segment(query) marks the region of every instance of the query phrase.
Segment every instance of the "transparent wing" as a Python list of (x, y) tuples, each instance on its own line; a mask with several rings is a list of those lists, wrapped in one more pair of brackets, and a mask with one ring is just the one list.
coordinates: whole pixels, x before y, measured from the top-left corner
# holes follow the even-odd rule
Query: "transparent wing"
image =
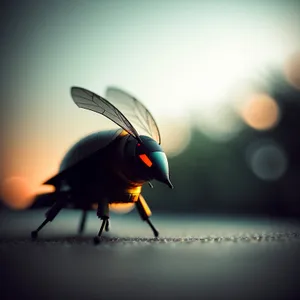
[(127, 118), (113, 105), (105, 99), (98, 95), (90, 91), (83, 88), (77, 87), (71, 87), (71, 95), (74, 101), (78, 107), (90, 110), (101, 114), (105, 116), (111, 120), (122, 128), (138, 140), (140, 141), (139, 135), (136, 130)]
[(159, 144), (161, 144), (161, 138), (159, 130), (157, 125), (152, 115), (142, 103), (134, 97), (126, 92), (118, 88), (114, 87), (108, 87), (106, 90), (106, 98), (124, 113), (124, 114), (130, 121), (139, 132), (140, 134), (144, 134), (149, 135)]

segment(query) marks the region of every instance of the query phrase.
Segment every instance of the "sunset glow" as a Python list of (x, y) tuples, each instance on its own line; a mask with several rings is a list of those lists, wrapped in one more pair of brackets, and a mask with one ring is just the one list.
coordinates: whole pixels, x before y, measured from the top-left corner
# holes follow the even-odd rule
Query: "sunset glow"
[(29, 182), (25, 179), (27, 178), (20, 177), (14, 176), (16, 177), (10, 177), (6, 179), (2, 182), (1, 189), (1, 195), (3, 199), (5, 204), (14, 209), (21, 209), (25, 208), (32, 203), (35, 194), (33, 189)]

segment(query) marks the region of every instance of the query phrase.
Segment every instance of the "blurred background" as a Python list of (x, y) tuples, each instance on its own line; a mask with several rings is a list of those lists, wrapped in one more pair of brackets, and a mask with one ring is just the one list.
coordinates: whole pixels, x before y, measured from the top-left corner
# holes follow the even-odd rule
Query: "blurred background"
[(52, 190), (40, 184), (56, 173), (62, 158), (71, 145), (89, 133), (116, 127), (112, 122), (97, 114), (76, 108), (71, 98), (69, 90), (71, 86), (81, 86), (103, 96), (107, 86), (113, 85), (131, 93), (143, 102), (153, 114), (161, 131), (163, 147), (169, 158), (171, 179), (176, 189), (172, 190), (154, 181), (154, 189), (145, 187), (144, 195), (154, 212), (266, 215), (278, 217), (300, 217), (300, 33), (300, 2), (288, 0), (266, 1), (188, 1), (136, 1), (132, 0), (108, 1), (37, 1), (29, 0), (21, 1), (1, 1), (0, 20), (1, 94), (0, 121), (0, 189), (2, 208), (23, 209), (30, 206), (36, 194)]

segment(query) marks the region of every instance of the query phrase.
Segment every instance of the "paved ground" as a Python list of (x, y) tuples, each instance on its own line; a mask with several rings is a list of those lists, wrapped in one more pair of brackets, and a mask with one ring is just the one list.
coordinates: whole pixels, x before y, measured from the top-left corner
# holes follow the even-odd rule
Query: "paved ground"
[(89, 215), (87, 230), (84, 236), (75, 235), (80, 215), (76, 212), (63, 211), (56, 220), (41, 232), (39, 240), (32, 242), (29, 237), (29, 232), (43, 220), (43, 210), (0, 215), (0, 249), (1, 299), (13, 299), (18, 296), (30, 299), (206, 299), (296, 299), (300, 294), (299, 280), (300, 270), (300, 227), (298, 223), (277, 220), (191, 216), (169, 216), (155, 215), (152, 219), (154, 224), (159, 228), (161, 235), (160, 239), (154, 239), (149, 228), (133, 212), (128, 215), (112, 216), (112, 229), (100, 245), (94, 246), (92, 240), (99, 227), (99, 222), (93, 213)]

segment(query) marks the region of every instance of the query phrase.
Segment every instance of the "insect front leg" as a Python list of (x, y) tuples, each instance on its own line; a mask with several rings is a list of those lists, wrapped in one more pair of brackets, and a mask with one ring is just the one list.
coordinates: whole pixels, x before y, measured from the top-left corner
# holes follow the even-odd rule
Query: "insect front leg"
[(142, 220), (147, 222), (148, 224), (151, 228), (153, 232), (155, 237), (159, 237), (159, 233), (151, 222), (149, 218), (150, 217), (152, 213), (143, 196), (140, 194), (138, 199), (135, 203), (137, 209), (139, 213)]

